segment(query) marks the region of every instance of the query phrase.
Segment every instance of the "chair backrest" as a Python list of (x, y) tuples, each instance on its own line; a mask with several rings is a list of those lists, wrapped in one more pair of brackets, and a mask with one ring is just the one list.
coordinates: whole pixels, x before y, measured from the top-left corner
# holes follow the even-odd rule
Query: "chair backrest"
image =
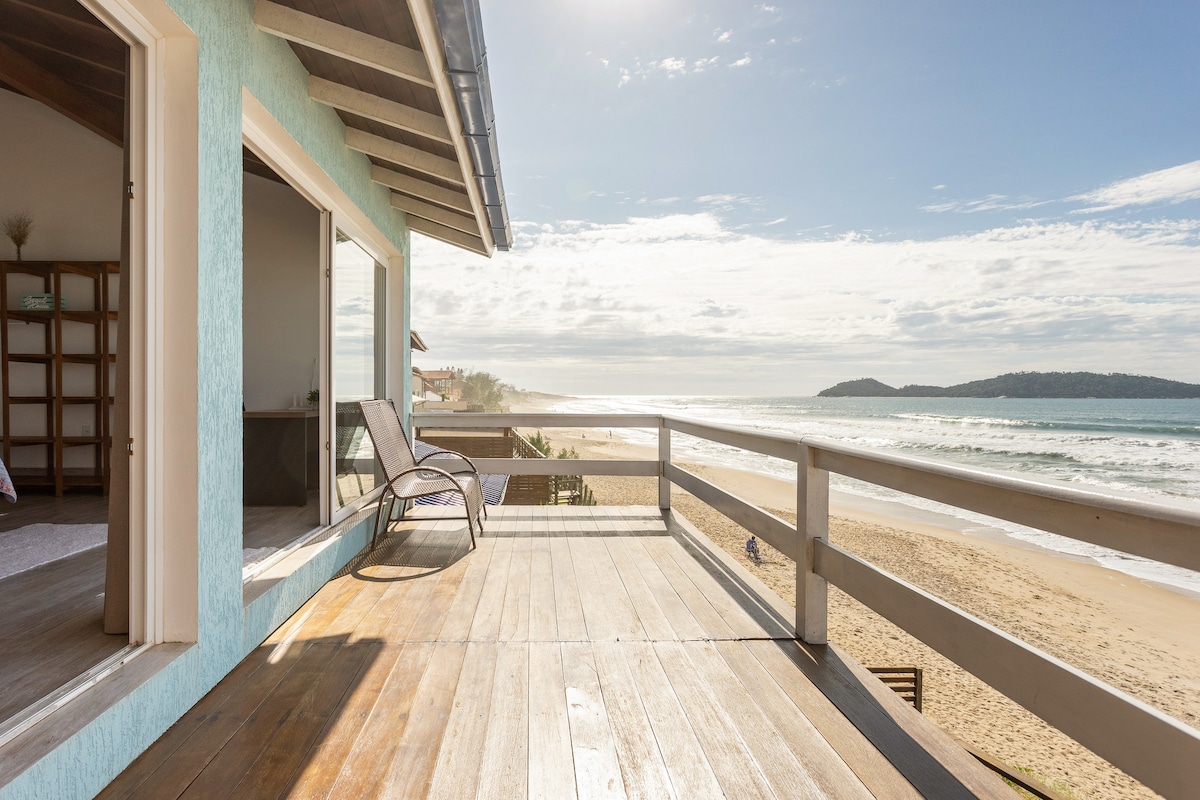
[(368, 400), (359, 403), (377, 456), (383, 468), (386, 479), (389, 483), (404, 470), (415, 466), (416, 462), (412, 448), (392, 402), (388, 400)]

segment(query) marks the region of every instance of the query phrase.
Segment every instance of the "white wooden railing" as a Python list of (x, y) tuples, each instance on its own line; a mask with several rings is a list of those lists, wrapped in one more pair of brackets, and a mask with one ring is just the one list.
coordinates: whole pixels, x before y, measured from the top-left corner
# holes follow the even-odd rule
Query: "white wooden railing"
[[(796, 633), (810, 645), (827, 642), (827, 581), (834, 585), (1167, 798), (1192, 798), (1200, 785), (1200, 732), (828, 542), (829, 472), (833, 472), (898, 491), (1192, 570), (1200, 570), (1200, 514), (1019, 476), (945, 464), (868, 450), (814, 437), (795, 437), (697, 422), (664, 415), (551, 414), (413, 414), (414, 426), (441, 429), (495, 427), (546, 428), (649, 428), (658, 430), (658, 460), (571, 460), (571, 474), (659, 477), (659, 507), (669, 509), (671, 483), (681, 487), (796, 561)], [(797, 522), (795, 526), (672, 463), (672, 431), (797, 463)], [(481, 472), (520, 475), (558, 474), (565, 468), (559, 459), (472, 459)]]

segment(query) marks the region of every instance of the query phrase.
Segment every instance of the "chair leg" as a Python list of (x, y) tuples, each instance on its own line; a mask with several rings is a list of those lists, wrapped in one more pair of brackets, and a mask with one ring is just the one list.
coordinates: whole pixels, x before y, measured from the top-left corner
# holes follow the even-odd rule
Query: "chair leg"
[[(384, 497), (381, 497), (377, 512), (370, 551), (374, 551), (381, 528), (386, 532), (391, 520), (391, 515), (393, 511), (396, 498), (394, 494), (385, 493)], [(386, 515), (384, 510), (386, 506)]]

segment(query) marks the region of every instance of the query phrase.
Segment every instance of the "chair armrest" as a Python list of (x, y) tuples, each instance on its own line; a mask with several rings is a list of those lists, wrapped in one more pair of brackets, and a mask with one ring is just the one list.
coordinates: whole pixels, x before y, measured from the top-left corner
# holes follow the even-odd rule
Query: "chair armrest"
[(478, 474), (478, 470), (469, 457), (457, 452), (443, 449), (439, 449), (427, 454), (416, 461), (416, 465), (421, 465), (426, 459), (435, 458), (440, 458), (446, 460), (458, 459), (466, 463), (471, 473)]
[[(405, 476), (413, 473), (426, 472), (432, 472), (457, 484), (461, 485), (457, 479), (464, 476), (473, 477), (467, 473), (453, 473), (434, 467), (426, 465), (421, 467), (420, 465), (404, 469), (388, 482), (389, 487)], [(472, 476), (478, 477), (477, 473)]]

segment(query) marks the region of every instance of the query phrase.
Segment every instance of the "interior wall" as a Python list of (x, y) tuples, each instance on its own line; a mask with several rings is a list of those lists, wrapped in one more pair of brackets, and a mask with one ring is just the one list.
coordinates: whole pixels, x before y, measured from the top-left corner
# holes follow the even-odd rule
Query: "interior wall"
[[(0, 220), (16, 212), (28, 212), (33, 218), (33, 230), (22, 250), (22, 260), (116, 261), (120, 260), (122, 149), (38, 102), (0, 88)], [(42, 395), (46, 392), (46, 370), (38, 365), (14, 364), (10, 366), (11, 394)], [(63, 276), (62, 296), (67, 309), (94, 309), (93, 283), (83, 277)], [(42, 325), (9, 324), (10, 352), (43, 352), (45, 348)], [(45, 435), (45, 410), (39, 406), (13, 406), (13, 434)], [(64, 388), (68, 393), (85, 395), (98, 393), (94, 371), (79, 364), (64, 372)], [(63, 427), (65, 435), (88, 435), (97, 422), (89, 407), (74, 406), (64, 409)], [(90, 352), (92, 345), (90, 324), (64, 323), (64, 352)], [(45, 291), (42, 281), (34, 276), (14, 275), (8, 279), (9, 303), (13, 308), (22, 293)], [(15, 448), (12, 467), (43, 467), (47, 461), (45, 447)], [(65, 467), (89, 467), (93, 455), (90, 448), (74, 448), (65, 452)], [(0, 259), (15, 260), (15, 248), (8, 238), (0, 235)], [(116, 276), (110, 281), (111, 307), (116, 307)]]
[(320, 212), (290, 186), (246, 173), (243, 181), (243, 394), (246, 410), (288, 409), (298, 400), (303, 406), (308, 390), (317, 387), (320, 327)]
[[(16, 212), (28, 211), (33, 219), (33, 230), (21, 253), (24, 260), (120, 260), (122, 149), (36, 101), (0, 88), (0, 219)], [(0, 259), (15, 259), (15, 249), (8, 238), (0, 235)]]

